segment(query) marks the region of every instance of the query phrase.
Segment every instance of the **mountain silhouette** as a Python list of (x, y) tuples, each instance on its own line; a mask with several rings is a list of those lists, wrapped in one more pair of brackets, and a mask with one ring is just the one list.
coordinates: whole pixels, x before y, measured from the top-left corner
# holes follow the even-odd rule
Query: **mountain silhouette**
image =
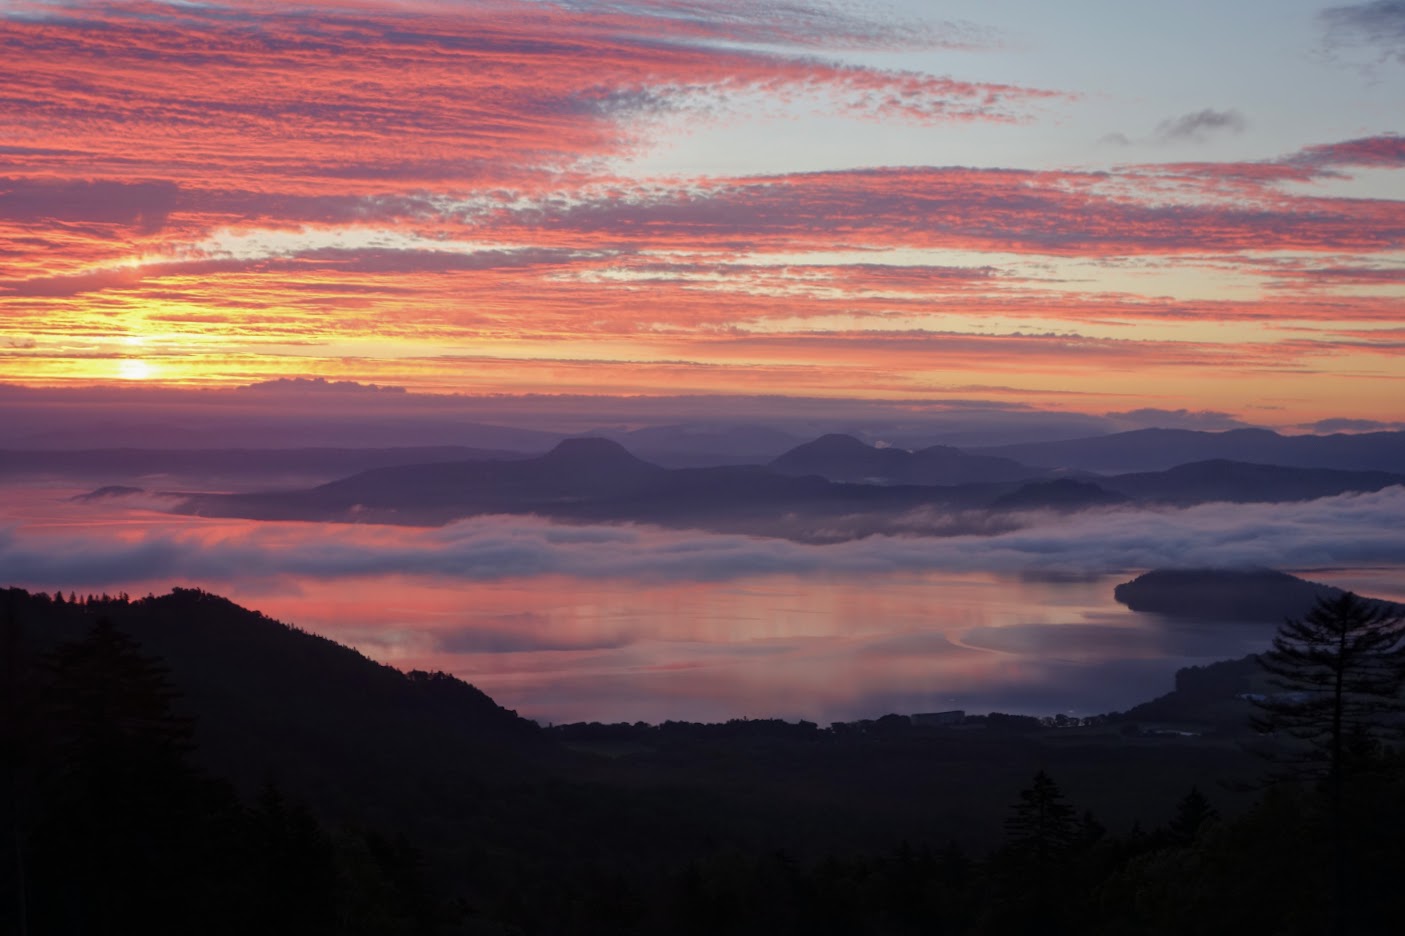
[(1016, 481), (1028, 479), (1044, 473), (1009, 459), (967, 454), (956, 448), (937, 445), (915, 451), (871, 446), (852, 436), (834, 433), (795, 447), (767, 464), (774, 471), (789, 475), (817, 475), (832, 481), (927, 485), (951, 485)]
[(504, 460), (526, 457), (519, 452), (447, 446), (395, 448), (200, 448), (178, 449), (142, 448), (90, 448), (70, 450), (0, 450), (0, 476), (26, 475), (101, 479), (110, 484), (164, 476), (240, 481), (276, 478), (324, 479), (329, 480), (380, 467), (472, 460)]
[(167, 665), (183, 711), (198, 716), (197, 751), (205, 765), (248, 791), (274, 777), (298, 789), (313, 790), (333, 807), (343, 797), (392, 803), (395, 797), (413, 795), (404, 778), (425, 774), (466, 779), (513, 774), (538, 742), (539, 726), (501, 707), (479, 689), (443, 673), (403, 672), (373, 661), (353, 649), (287, 625), (198, 589), (177, 588), (167, 595), (56, 603), (49, 596), (10, 589), (0, 593), (6, 619), (22, 627), (22, 656), (37, 660), (61, 642), (84, 636), (98, 618), (106, 619)]
[[(482, 514), (534, 515), (567, 522), (638, 522), (681, 528), (781, 537), (808, 542), (831, 542), (884, 533), (981, 533), (993, 529), (980, 512), (1038, 509), (1074, 510), (1120, 502), (1184, 505), (1214, 501), (1263, 502), (1304, 500), (1405, 483), (1405, 475), (1288, 468), (1221, 461), (1190, 464), (1165, 472), (1039, 482), (1023, 490), (1020, 481), (949, 484), (879, 484), (832, 481), (813, 473), (792, 475), (757, 465), (667, 469), (638, 458), (614, 441), (598, 437), (563, 441), (545, 455), (529, 458), (435, 463), (379, 468), (307, 489), (231, 494), (181, 494), (178, 513), (260, 519), (435, 525)], [(854, 472), (881, 465), (877, 459), (910, 465), (915, 463), (843, 435), (818, 439), (814, 450), (822, 457), (840, 456)]]
[(1303, 501), (1350, 492), (1369, 492), (1405, 482), (1405, 476), (1386, 472), (1296, 468), (1217, 459), (1180, 465), (1167, 471), (1125, 474), (1098, 480), (1103, 487), (1139, 501), (1183, 505), (1219, 501), (1239, 503)]
[(1062, 512), (1071, 512), (1095, 507), (1125, 504), (1129, 499), (1126, 495), (1107, 489), (1094, 482), (1064, 478), (1027, 484), (1015, 491), (997, 498), (992, 505), (992, 509), (1007, 511), (1034, 510), (1050, 510)]
[(523, 467), (543, 478), (558, 477), (566, 478), (583, 490), (617, 490), (637, 485), (659, 476), (664, 469), (638, 458), (615, 440), (597, 437), (564, 439), (548, 452)]
[(1405, 431), (1348, 434), (1287, 436), (1265, 429), (1247, 428), (1216, 432), (1178, 429), (1150, 428), (1088, 438), (965, 449), (970, 453), (1010, 458), (1031, 465), (1102, 472), (1160, 471), (1191, 462), (1220, 459), (1301, 468), (1397, 471), (1405, 470)]
[(179, 512), (244, 518), (355, 521), (437, 525), (462, 517), (492, 513), (530, 514), (577, 522), (629, 521), (813, 540), (844, 539), (892, 529), (902, 515), (920, 507), (977, 508), (1012, 487), (995, 485), (948, 487), (906, 485), (886, 487), (831, 482), (813, 475), (792, 477), (755, 466), (666, 469), (641, 460), (612, 440), (597, 437), (565, 440), (545, 455), (509, 461), (473, 461), (379, 468), (308, 489), (241, 494), (185, 494)]
[(747, 424), (727, 425), (686, 423), (670, 425), (649, 426), (631, 430), (600, 429), (589, 434), (611, 438), (651, 461), (673, 467), (700, 467), (723, 464), (763, 462), (796, 445), (802, 439), (777, 429)]

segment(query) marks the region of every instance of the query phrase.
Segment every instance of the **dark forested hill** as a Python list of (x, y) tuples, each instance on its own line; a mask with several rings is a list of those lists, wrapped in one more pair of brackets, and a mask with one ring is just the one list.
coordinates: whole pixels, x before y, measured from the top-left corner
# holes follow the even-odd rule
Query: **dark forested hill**
[[(446, 835), (460, 822), (480, 822), (483, 790), (497, 790), (497, 812), (504, 822), (524, 809), (557, 809), (584, 795), (602, 815), (621, 810), (627, 827), (681, 794), (698, 802), (672, 819), (679, 842), (726, 829), (729, 836), (785, 837), (813, 848), (844, 842), (898, 840), (937, 777), (923, 775), (959, 761), (962, 772), (942, 774), (943, 800), (923, 807), (922, 825), (947, 824), (948, 836), (978, 842), (990, 834), (986, 812), (999, 800), (997, 776), (1012, 781), (1039, 759), (1053, 758), (1100, 790), (1099, 765), (1108, 757), (1134, 764), (1164, 756), (1141, 748), (1123, 749), (1094, 734), (1085, 749), (1060, 747), (1061, 754), (1041, 753), (1042, 736), (984, 731), (843, 732), (756, 722), (749, 730), (676, 726), (636, 734), (629, 756), (602, 756), (570, 734), (547, 731), (499, 706), (477, 689), (446, 674), (405, 673), (367, 659), (357, 652), (193, 588), (141, 599), (97, 598), (75, 603), (13, 589), (2, 593), (5, 635), (32, 670), (59, 643), (81, 637), (100, 619), (106, 619), (169, 667), (180, 710), (196, 718), (197, 759), (248, 792), (270, 779), (313, 801), (324, 815), (367, 818), (424, 832), (427, 818), (437, 816)], [(565, 780), (604, 784), (594, 795), (578, 791), (547, 805), (540, 791)], [(1192, 774), (1205, 768), (1202, 754), (1183, 762)], [(628, 805), (609, 790), (632, 790)], [(660, 841), (648, 846), (670, 851), (677, 845)], [(1130, 806), (1117, 805), (1110, 814), (1125, 815)], [(1186, 775), (1162, 762), (1170, 777)]]
[(512, 770), (539, 734), (536, 724), (504, 709), (474, 687), (442, 674), (404, 673), (371, 660), (352, 649), (276, 621), (217, 596), (194, 589), (178, 589), (169, 594), (129, 601), (119, 598), (76, 604), (13, 590), (0, 594), (6, 621), (22, 635), (15, 646), (27, 659), (36, 660), (61, 642), (83, 636), (98, 618), (106, 619), (168, 665), (183, 710), (197, 717), (199, 756), (217, 773), (248, 789), (274, 777), (296, 788), (323, 791), (329, 807), (384, 798), (388, 805), (403, 788), (402, 778), (433, 772), (444, 776), (488, 776)]
[[(1258, 765), (1229, 739), (1149, 733), (1127, 718), (1046, 720), (993, 715), (950, 726), (920, 726), (899, 715), (835, 726), (740, 720), (723, 725), (576, 725), (541, 730), (452, 676), (401, 672), (196, 589), (137, 600), (98, 598), (72, 602), (10, 589), (0, 593), (0, 734), (8, 808), (0, 817), (0, 928), (41, 936), (95, 931), (84, 920), (106, 919), (110, 932), (322, 934), (803, 934), (1027, 933), (1121, 932), (1246, 932), (1284, 881), (1311, 895), (1311, 868), (1294, 849), (1321, 847), (1311, 801), (1278, 799), (1252, 807), (1214, 784), (1253, 776)], [(1136, 717), (1173, 718), (1219, 704), (1246, 676), (1239, 665), (1182, 673), (1175, 692)], [(1058, 809), (1055, 861), (1031, 879), (1027, 862), (1044, 847), (1019, 830), (1031, 776)], [(1373, 815), (1369, 868), (1399, 867), (1399, 809)], [(197, 761), (245, 792), (243, 805), (182, 765), (186, 723), (165, 713), (170, 683), (176, 712), (193, 720)], [(1196, 838), (1214, 811), (1186, 791), (1213, 789), (1227, 833)], [(1286, 927), (1302, 909), (1274, 914), (1275, 932), (1309, 933), (1322, 919), (1319, 899), (1301, 928)], [(1394, 788), (1382, 788), (1371, 802), (1383, 807), (1401, 801)], [(1236, 922), (1228, 931), (1205, 925), (1222, 914)], [(1245, 878), (1272, 869), (1272, 884)]]
[[(1219, 569), (1191, 568), (1152, 570), (1117, 586), (1114, 591), (1115, 599), (1134, 610), (1196, 620), (1281, 623), (1285, 618), (1300, 618), (1320, 599), (1334, 599), (1344, 594), (1341, 589), (1270, 569)], [(1405, 609), (1386, 601), (1371, 600), (1371, 604), (1397, 610)]]

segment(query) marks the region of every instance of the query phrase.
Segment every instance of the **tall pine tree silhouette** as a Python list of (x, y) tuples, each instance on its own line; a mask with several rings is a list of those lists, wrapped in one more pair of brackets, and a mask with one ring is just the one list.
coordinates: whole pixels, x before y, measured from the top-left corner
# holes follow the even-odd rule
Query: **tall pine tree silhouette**
[(1400, 696), (1405, 684), (1405, 618), (1389, 606), (1363, 600), (1349, 592), (1338, 597), (1320, 599), (1303, 618), (1286, 620), (1274, 638), (1272, 650), (1260, 656), (1260, 663), (1280, 692), (1255, 702), (1260, 712), (1250, 722), (1261, 733), (1285, 736), (1292, 742), (1268, 752), (1278, 766), (1268, 779), (1316, 781), (1327, 793), (1334, 869), (1332, 899), (1334, 930), (1342, 934), (1354, 926), (1351, 857), (1355, 833), (1346, 811), (1347, 786), (1381, 762), (1375, 755), (1382, 739), (1398, 733), (1397, 714), (1405, 709)]
[(1193, 786), (1188, 794), (1178, 802), (1175, 814), (1169, 826), (1169, 831), (1175, 841), (1181, 844), (1193, 843), (1205, 826), (1219, 818), (1218, 812), (1197, 786)]
[(1275, 636), (1272, 650), (1260, 656), (1260, 664), (1280, 692), (1254, 702), (1260, 713), (1251, 720), (1255, 729), (1266, 734), (1283, 734), (1301, 743), (1271, 755), (1280, 766), (1271, 779), (1325, 780), (1336, 808), (1340, 807), (1343, 784), (1349, 774), (1366, 765), (1374, 740), (1393, 730), (1391, 714), (1402, 711), (1401, 691), (1405, 684), (1405, 618), (1385, 605), (1365, 601), (1349, 592), (1335, 598), (1321, 599), (1305, 617), (1286, 621)]
[(1034, 926), (1049, 934), (1065, 932), (1065, 923), (1059, 885), (1067, 869), (1066, 860), (1079, 844), (1081, 828), (1075, 808), (1066, 801), (1054, 780), (1041, 769), (1034, 777), (1031, 786), (1021, 791), (1005, 823), (1007, 841), (998, 858), (1002, 907), (990, 924), (991, 932), (1032, 932)]
[(234, 921), (212, 913), (222, 875), (213, 867), (225, 854), (236, 803), (228, 789), (206, 779), (185, 761), (192, 744), (192, 724), (173, 710), (174, 695), (162, 665), (141, 653), (137, 644), (106, 620), (99, 620), (86, 637), (60, 646), (45, 661), (47, 678), (42, 699), (47, 736), (41, 816), (34, 833), (33, 885), (37, 912), (51, 931), (97, 933), (171, 933), (231, 929)]
[(1009, 849), (1019, 854), (1036, 868), (1047, 869), (1073, 845), (1078, 836), (1078, 825), (1075, 819), (1075, 809), (1067, 803), (1055, 782), (1042, 770), (1036, 774), (1030, 787), (1020, 792), (1019, 798), (1005, 824)]
[(29, 936), (27, 899), (28, 891), (25, 841), (30, 803), (26, 783), (36, 731), (34, 716), (34, 688), (29, 668), (24, 629), (18, 609), (27, 595), (11, 587), (0, 593), (0, 669), (0, 769), (4, 775), (3, 812), (0, 816), (4, 857), (0, 859), (0, 895), (12, 895), (8, 898), (0, 896), (0, 928), (11, 924), (18, 936)]

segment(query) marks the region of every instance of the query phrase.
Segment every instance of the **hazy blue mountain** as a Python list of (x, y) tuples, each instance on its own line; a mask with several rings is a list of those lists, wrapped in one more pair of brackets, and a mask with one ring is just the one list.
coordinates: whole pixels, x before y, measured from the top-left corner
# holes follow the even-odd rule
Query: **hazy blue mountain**
[(762, 463), (796, 445), (802, 439), (787, 432), (763, 426), (739, 424), (727, 425), (685, 423), (673, 425), (651, 426), (631, 430), (601, 429), (587, 434), (608, 438), (620, 443), (649, 461), (671, 467), (704, 467), (720, 464), (753, 464)]
[(228, 442), (221, 442), (220, 433), (174, 425), (146, 423), (122, 423), (107, 421), (76, 426), (51, 428), (7, 438), (7, 445), (13, 449), (51, 452), (101, 448), (119, 448), (137, 440), (149, 447), (171, 449), (198, 449), (219, 447)]
[(459, 509), (475, 512), (500, 509), (512, 513), (624, 496), (663, 476), (666, 470), (637, 458), (615, 442), (600, 438), (566, 439), (545, 455), (517, 460), (481, 460), (395, 466), (371, 470), (314, 488), (305, 494), (306, 503), (315, 507), (337, 509), (355, 506), (370, 511), (382, 509), (425, 512)]
[[(1405, 482), (1405, 476), (1281, 468), (1223, 462), (1184, 466), (1167, 472), (1023, 486), (1018, 482), (947, 485), (885, 485), (833, 482), (813, 474), (790, 476), (759, 466), (666, 469), (641, 459), (610, 439), (567, 439), (546, 455), (522, 459), (452, 462), (379, 468), (307, 489), (231, 494), (187, 494), (178, 512), (275, 520), (322, 520), (437, 525), (459, 518), (490, 513), (530, 514), (571, 522), (643, 522), (675, 527), (782, 537), (805, 541), (838, 541), (878, 533), (981, 533), (1009, 529), (1011, 510), (1073, 510), (1122, 501), (1185, 504), (1224, 500), (1248, 502), (1301, 500)], [(849, 441), (834, 445), (855, 449)]]
[(793, 448), (771, 461), (768, 466), (771, 470), (788, 475), (817, 475), (832, 481), (893, 484), (948, 485), (1018, 481), (1038, 476), (1044, 473), (1010, 459), (966, 454), (959, 449), (947, 446), (932, 446), (915, 451), (892, 447), (882, 448), (868, 445), (851, 435), (828, 434), (817, 439)]
[(543, 452), (565, 436), (561, 433), (519, 427), (470, 422), (449, 414), (409, 413), (401, 417), (367, 417), (364, 413), (328, 411), (315, 416), (292, 412), (284, 418), (244, 419), (216, 413), (213, 424), (196, 428), (179, 423), (63, 423), (37, 431), (0, 431), (0, 437), (8, 449), (30, 451), (64, 451), (123, 448), (133, 446), (173, 450), (201, 449), (398, 448), (431, 448), (454, 446), (503, 451)]
[(1032, 482), (998, 498), (991, 505), (992, 509), (1007, 511), (1036, 510), (1051, 510), (1061, 512), (1072, 512), (1089, 508), (1112, 506), (1127, 503), (1129, 497), (1090, 481), (1062, 478), (1045, 481)]
[(0, 476), (40, 476), (105, 480), (115, 482), (155, 476), (222, 479), (295, 477), (331, 479), (378, 467), (454, 461), (493, 459), (502, 460), (524, 457), (520, 452), (452, 446), (386, 448), (213, 448), (197, 447), (181, 449), (139, 448), (102, 448), (34, 450), (0, 450)]
[(1184, 464), (1165, 471), (1124, 474), (1098, 480), (1101, 486), (1138, 501), (1183, 505), (1219, 501), (1240, 503), (1304, 501), (1349, 492), (1367, 492), (1405, 483), (1405, 475), (1382, 472), (1297, 468), (1219, 460)]
[(1405, 432), (1285, 436), (1269, 430), (1252, 428), (1216, 431), (1151, 428), (1078, 439), (966, 449), (971, 453), (1011, 458), (1030, 465), (1104, 472), (1156, 471), (1191, 462), (1219, 459), (1295, 467), (1405, 472)]
[(825, 540), (905, 530), (904, 515), (920, 507), (965, 509), (984, 506), (1014, 485), (918, 486), (880, 486), (836, 483), (814, 476), (790, 477), (755, 466), (666, 469), (637, 458), (617, 443), (604, 438), (568, 439), (546, 455), (512, 461), (475, 461), (393, 467), (371, 470), (309, 489), (245, 494), (190, 494), (179, 511), (204, 515), (275, 519), (351, 520), (432, 525), (483, 513), (533, 514), (569, 521), (637, 521), (682, 527)]

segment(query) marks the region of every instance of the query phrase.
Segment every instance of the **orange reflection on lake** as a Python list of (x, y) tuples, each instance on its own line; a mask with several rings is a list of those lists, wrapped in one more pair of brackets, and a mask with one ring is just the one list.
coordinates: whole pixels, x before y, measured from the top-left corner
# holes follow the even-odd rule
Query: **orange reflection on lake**
[(779, 575), (726, 583), (603, 581), (557, 576), (462, 584), (396, 576), (334, 582), (298, 581), (294, 589), (245, 595), (237, 583), (229, 583), (231, 595), (274, 616), (357, 647), (369, 656), (400, 667), (445, 670), (468, 680), (523, 714), (549, 721), (614, 721), (783, 717), (828, 721), (903, 712), (951, 709), (1091, 713), (1142, 698), (1147, 668), (1168, 678), (1177, 665), (1158, 626), (1111, 603), (1112, 578), (1082, 582), (1032, 583), (985, 573), (923, 573), (876, 577)]
[[(91, 577), (78, 591), (162, 592), (175, 585), (200, 587), (351, 646), (395, 667), (445, 670), (472, 682), (506, 706), (543, 721), (647, 721), (774, 717), (827, 721), (941, 710), (1092, 714), (1126, 707), (1169, 690), (1174, 671), (1183, 665), (1242, 655), (1264, 647), (1272, 627), (1185, 628), (1127, 610), (1113, 601), (1113, 586), (1135, 573), (1067, 578), (942, 570), (858, 570), (883, 543), (814, 547), (636, 528), (559, 528), (531, 518), (494, 518), (445, 530), (220, 520), (174, 516), (139, 502), (74, 503), (60, 489), (8, 490), (11, 553), (21, 577), (12, 584), (52, 590), (57, 576)], [(807, 571), (766, 572), (777, 556)], [(846, 571), (824, 571), (831, 559)], [(633, 574), (598, 570), (633, 567)]]

